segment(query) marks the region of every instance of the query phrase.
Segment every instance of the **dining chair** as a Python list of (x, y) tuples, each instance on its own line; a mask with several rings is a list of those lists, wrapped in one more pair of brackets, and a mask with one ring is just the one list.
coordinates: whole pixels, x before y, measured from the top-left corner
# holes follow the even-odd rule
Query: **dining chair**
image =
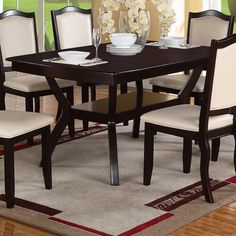
[[(221, 40), (212, 40), (209, 57), (204, 89), (201, 106), (197, 105), (185, 104), (176, 105), (161, 109), (152, 111), (141, 116), (141, 118), (145, 123), (144, 159), (144, 185), (150, 185), (153, 168), (153, 159), (154, 137), (157, 131), (183, 137), (184, 139), (197, 140), (199, 145), (201, 154), (200, 163), (200, 171), (203, 190), (206, 201), (210, 203), (214, 202), (211, 190), (209, 175), (209, 169), (210, 153), (209, 140), (229, 135), (233, 135), (236, 142), (236, 125), (235, 121), (236, 113), (236, 106), (235, 85), (236, 87), (235, 72), (236, 38), (236, 34)], [(234, 149), (234, 167), (236, 172), (236, 149)], [(193, 83), (192, 88), (196, 81), (190, 79), (188, 83)], [(191, 162), (191, 152), (189, 155), (189, 165)], [(193, 145), (190, 141), (187, 145)], [(189, 89), (188, 94), (192, 93)]]
[[(218, 11), (214, 10), (206, 10), (208, 11), (196, 12), (190, 12), (189, 15), (188, 21), (187, 40), (187, 44), (193, 45), (210, 46), (211, 40), (214, 39), (221, 39), (226, 37), (232, 34), (233, 30), (234, 22), (234, 16), (226, 15)], [(156, 77), (151, 79), (150, 82), (153, 92), (164, 92), (169, 93), (178, 94), (185, 85), (189, 77), (189, 72), (187, 71), (181, 74), (171, 74), (163, 76)], [(194, 103), (200, 105), (204, 88), (205, 80), (205, 76), (201, 75), (194, 88), (192, 92), (190, 97), (194, 97)], [(217, 161), (220, 143), (220, 139), (219, 138), (212, 140), (212, 161)], [(189, 172), (189, 170), (185, 170), (184, 172)], [(181, 50), (187, 50), (186, 48)]]
[[(78, 7), (72, 6), (68, 6), (58, 10), (52, 10), (51, 13), (53, 32), (54, 36), (55, 48), (57, 50), (61, 50), (65, 49), (85, 46), (92, 45), (92, 32), (93, 26), (92, 13), (92, 9), (86, 10)], [(96, 100), (96, 89), (94, 85), (86, 84), (80, 84), (78, 81), (76, 85), (81, 86), (82, 103), (88, 102), (89, 98), (89, 89), (90, 87), (91, 100)], [(83, 120), (83, 126), (84, 130), (88, 130), (88, 122)]]
[[(234, 22), (234, 16), (229, 16), (215, 10), (208, 10), (200, 12), (190, 12), (189, 15), (188, 21), (187, 40), (187, 44), (193, 45), (210, 46), (211, 40), (214, 39), (221, 39), (226, 37), (232, 34), (233, 30)], [(151, 79), (150, 82), (153, 92), (163, 92), (177, 94), (184, 86), (189, 77), (188, 72), (180, 74), (171, 74), (163, 76), (159, 76)], [(201, 100), (201, 96), (203, 92), (205, 80), (205, 76), (200, 76), (200, 77), (193, 90), (190, 97), (194, 97), (195, 104), (200, 104)], [(181, 50), (187, 50), (186, 48)]]
[[(4, 95), (7, 93), (26, 98), (25, 99), (25, 103), (26, 111), (31, 111), (40, 112), (40, 97), (53, 94), (47, 82), (45, 77), (22, 73), (12, 71), (11, 63), (5, 60), (8, 57), (29, 54), (38, 52), (38, 45), (36, 28), (35, 13), (28, 13), (15, 10), (8, 10), (0, 14), (0, 30), (1, 52), (2, 61), (1, 65), (3, 73), (0, 80), (3, 87)], [(68, 99), (71, 104), (74, 102), (73, 87), (76, 83), (74, 81), (64, 80), (57, 80), (58, 84), (64, 93), (66, 93)], [(69, 131), (71, 136), (74, 136), (74, 121), (71, 121), (69, 125)], [(5, 108), (4, 103), (1, 103), (1, 109)], [(30, 139), (27, 142), (31, 144), (34, 140)], [(58, 115), (60, 111), (58, 108)]]
[[(40, 113), (21, 111), (0, 110), (0, 144), (3, 145), (4, 151), (4, 171), (5, 195), (5, 199), (7, 208), (14, 208), (15, 190), (15, 185), (14, 162), (14, 144), (18, 143), (30, 137), (36, 136), (41, 134), (42, 140), (42, 159), (43, 165), (42, 165), (44, 181), (46, 189), (52, 189), (51, 163), (51, 158), (48, 154), (48, 150), (50, 146), (49, 142), (50, 126), (55, 120), (52, 116)], [(3, 94), (1, 90), (1, 97)]]

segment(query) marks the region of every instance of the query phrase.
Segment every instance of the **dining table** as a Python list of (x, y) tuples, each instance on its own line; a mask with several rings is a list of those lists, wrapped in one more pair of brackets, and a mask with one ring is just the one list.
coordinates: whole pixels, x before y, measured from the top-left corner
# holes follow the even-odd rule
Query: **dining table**
[[(190, 94), (202, 71), (207, 68), (209, 53), (209, 48), (201, 46), (192, 48), (175, 48), (161, 49), (158, 47), (150, 45), (146, 45), (140, 53), (129, 55), (114, 55), (107, 51), (107, 44), (101, 44), (99, 47), (99, 57), (107, 63), (88, 66), (74, 65), (66, 63), (58, 63), (49, 59), (58, 57), (58, 51), (52, 51), (18, 56), (7, 58), (12, 64), (12, 69), (16, 71), (38, 75), (45, 76), (49, 85), (61, 107), (62, 111), (61, 115), (51, 133), (49, 143), (50, 143), (49, 154), (51, 156), (65, 127), (71, 120), (75, 118), (107, 124), (108, 132), (110, 167), (110, 185), (119, 185), (119, 175), (116, 124), (134, 119), (133, 130), (133, 137), (138, 137), (140, 121), (140, 116), (144, 113), (155, 109), (159, 109), (164, 107), (188, 102)], [(55, 78), (60, 79), (74, 80), (82, 84), (102, 84), (108, 86), (108, 94), (107, 98), (101, 99), (80, 104), (71, 105), (57, 84)], [(187, 71), (191, 71), (190, 79), (186, 82), (186, 86), (181, 90), (177, 97), (173, 95), (161, 93), (156, 93), (143, 89), (143, 80), (154, 77), (167, 74)], [(136, 90), (120, 95), (117, 91), (119, 85), (131, 82), (136, 82)], [(73, 50), (90, 52), (89, 58), (95, 57), (95, 49), (92, 45), (65, 50)]]

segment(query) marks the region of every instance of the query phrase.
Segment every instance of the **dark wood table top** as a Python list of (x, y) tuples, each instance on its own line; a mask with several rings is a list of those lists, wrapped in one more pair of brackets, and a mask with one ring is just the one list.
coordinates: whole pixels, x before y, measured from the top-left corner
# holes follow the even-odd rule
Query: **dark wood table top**
[[(42, 60), (58, 56), (57, 51), (47, 52), (27, 55), (8, 58), (9, 61), (12, 61), (12, 66), (13, 70), (40, 75), (51, 77), (74, 80), (87, 83), (93, 83), (97, 84), (100, 83), (109, 85), (140, 80), (160, 75), (206, 66), (207, 64), (209, 52), (209, 48), (205, 47), (200, 47), (188, 49), (176, 49), (172, 48), (166, 49), (159, 49), (158, 47), (150, 46), (146, 46), (142, 52), (133, 56), (120, 56), (112, 55), (106, 51), (106, 45), (102, 44), (99, 48), (99, 57), (109, 62), (110, 63), (88, 67), (83, 67), (74, 65), (62, 64), (49, 62), (45, 62)], [(91, 51), (89, 58), (93, 58), (95, 50), (94, 46), (88, 46), (86, 47), (74, 48), (73, 50)]]

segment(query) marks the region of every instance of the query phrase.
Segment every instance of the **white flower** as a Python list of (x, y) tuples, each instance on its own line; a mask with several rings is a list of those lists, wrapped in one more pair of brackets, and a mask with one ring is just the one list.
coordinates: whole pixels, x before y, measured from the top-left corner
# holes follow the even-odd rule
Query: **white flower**
[(147, 1), (151, 1), (156, 8), (159, 13), (159, 17), (160, 25), (161, 30), (168, 33), (170, 27), (173, 23), (175, 19), (175, 13), (172, 7), (173, 0), (102, 0), (101, 5), (99, 9), (99, 22), (102, 29), (103, 34), (107, 33), (111, 33), (116, 32), (115, 23), (112, 17), (112, 12), (119, 9), (121, 4), (124, 4), (128, 9), (129, 25), (131, 32), (135, 32), (136, 34), (141, 35), (143, 31), (148, 30), (149, 24), (149, 20), (148, 16), (145, 11), (145, 6)]

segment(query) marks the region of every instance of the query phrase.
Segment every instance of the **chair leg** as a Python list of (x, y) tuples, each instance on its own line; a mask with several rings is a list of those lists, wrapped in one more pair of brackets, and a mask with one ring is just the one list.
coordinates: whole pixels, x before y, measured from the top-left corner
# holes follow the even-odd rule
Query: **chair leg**
[(2, 95), (0, 99), (0, 110), (5, 110), (6, 106), (5, 108), (5, 94), (6, 94), (3, 90), (2, 86), (0, 86), (0, 92)]
[[(89, 95), (88, 86), (87, 84), (83, 84), (81, 87), (82, 92), (81, 90), (82, 97), (81, 99), (82, 101), (82, 103), (90, 101), (89, 100)], [(88, 120), (83, 120), (83, 130), (86, 130), (84, 131), (88, 130)]]
[(214, 201), (211, 189), (209, 175), (209, 169), (210, 155), (210, 151), (209, 142), (205, 137), (201, 137), (199, 140), (199, 145), (201, 153), (200, 169), (202, 185), (203, 191), (205, 196), (205, 200), (210, 203), (214, 203)]
[[(75, 121), (73, 117), (69, 123), (68, 122), (68, 126), (70, 137), (72, 137), (72, 139), (75, 135)], [(67, 92), (66, 96), (68, 100), (71, 105), (74, 105), (74, 94), (73, 87)]]
[(148, 185), (150, 185), (151, 181), (152, 174), (153, 168), (153, 156), (154, 138), (154, 134), (155, 134), (152, 130), (152, 128), (145, 124), (145, 130), (144, 147), (144, 167), (143, 180), (143, 184), (147, 186)]
[(152, 88), (152, 92), (157, 92), (158, 93), (159, 92), (157, 86), (153, 85)]
[(218, 159), (220, 144), (220, 138), (215, 138), (217, 139), (213, 139), (212, 142), (212, 155), (211, 160), (216, 162)]
[(136, 118), (138, 119), (134, 119), (133, 124), (133, 128), (132, 137), (135, 138), (139, 138), (139, 132), (140, 122), (140, 118)]
[(38, 113), (40, 112), (40, 98), (38, 97), (34, 97), (35, 107), (34, 111)]
[(15, 183), (14, 164), (14, 145), (10, 143), (6, 144), (4, 144), (4, 153), (5, 151), (4, 158), (4, 162), (5, 180), (5, 186), (6, 204), (7, 208), (13, 208), (14, 206), (15, 187)]
[(192, 140), (187, 138), (184, 138), (183, 143), (183, 172), (186, 173), (190, 173), (191, 167), (192, 151)]
[[(128, 92), (128, 88), (127, 83), (124, 83), (120, 84), (120, 93), (123, 94), (127, 93)], [(123, 122), (124, 127), (125, 126), (128, 126), (129, 122), (127, 121)]]
[(47, 189), (52, 189), (52, 177), (51, 156), (47, 153), (49, 153), (48, 151), (50, 148), (49, 140), (50, 130), (50, 126), (48, 126), (44, 128), (42, 134), (42, 159), (41, 163), (43, 168), (43, 172), (45, 187)]
[(194, 98), (194, 103), (195, 105), (199, 105), (200, 106), (202, 102), (202, 97), (199, 93), (199, 95), (195, 95)]
[(91, 101), (95, 101), (96, 99), (96, 85), (90, 85), (91, 97)]
[[(33, 111), (33, 97), (26, 97), (25, 100), (26, 111), (34, 112)], [(33, 143), (33, 137), (29, 138), (27, 140), (28, 145), (32, 145)]]

